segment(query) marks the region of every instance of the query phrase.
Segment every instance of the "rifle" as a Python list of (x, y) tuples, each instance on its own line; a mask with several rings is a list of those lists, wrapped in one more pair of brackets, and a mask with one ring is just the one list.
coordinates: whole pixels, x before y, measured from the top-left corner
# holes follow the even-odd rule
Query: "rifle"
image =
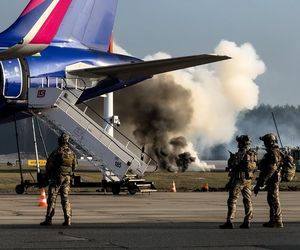
[(275, 116), (273, 112), (271, 112), (274, 123), (276, 130), (277, 135), (280, 143), (281, 148), (283, 148), (283, 146), (279, 132), (276, 121)]

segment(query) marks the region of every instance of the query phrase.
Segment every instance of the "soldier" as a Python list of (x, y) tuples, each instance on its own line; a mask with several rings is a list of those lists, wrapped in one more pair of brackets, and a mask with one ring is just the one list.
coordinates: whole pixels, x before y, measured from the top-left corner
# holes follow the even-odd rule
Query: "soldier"
[(280, 169), (281, 157), (282, 159), (280, 150), (278, 146), (278, 141), (276, 135), (271, 133), (259, 138), (263, 141), (266, 148), (266, 152), (261, 161), (259, 166), (260, 172), (257, 183), (254, 189), (255, 196), (262, 188), (266, 187), (267, 193), (267, 198), (268, 204), (270, 208), (270, 218), (269, 222), (263, 224), (264, 227), (276, 227), (283, 228), (282, 215), (279, 197), (279, 186), (281, 179)]
[(256, 151), (249, 149), (251, 142), (251, 138), (247, 135), (243, 135), (235, 137), (238, 143), (238, 151), (234, 154), (230, 152), (230, 157), (228, 161), (229, 175), (230, 179), (225, 188), (229, 191), (229, 197), (227, 201), (228, 208), (227, 219), (226, 223), (219, 226), (222, 229), (233, 229), (234, 227), (232, 220), (234, 219), (236, 211), (236, 204), (240, 193), (242, 193), (245, 212), (244, 222), (239, 226), (246, 229), (250, 228), (250, 222), (252, 218), (253, 214), (252, 204), (251, 197), (251, 190), (252, 180), (256, 169), (257, 155)]
[(47, 199), (48, 204), (46, 216), (45, 221), (41, 222), (40, 225), (52, 225), (52, 217), (54, 216), (55, 210), (56, 201), (58, 193), (60, 194), (62, 207), (64, 214), (64, 220), (63, 226), (71, 226), (71, 206), (69, 200), (68, 195), (70, 191), (70, 183), (73, 172), (77, 163), (76, 156), (74, 152), (70, 148), (68, 143), (69, 139), (68, 135), (63, 132), (58, 139), (58, 143), (59, 147), (54, 151), (52, 152), (47, 161), (46, 168), (46, 175), (49, 180), (48, 201)]

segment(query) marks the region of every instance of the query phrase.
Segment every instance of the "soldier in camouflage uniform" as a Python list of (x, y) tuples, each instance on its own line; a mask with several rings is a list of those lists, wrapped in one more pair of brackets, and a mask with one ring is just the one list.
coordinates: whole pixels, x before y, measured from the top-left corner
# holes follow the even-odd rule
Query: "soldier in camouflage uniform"
[(243, 135), (235, 137), (238, 143), (238, 152), (234, 154), (230, 152), (230, 157), (228, 161), (229, 175), (230, 179), (225, 188), (229, 191), (229, 197), (227, 201), (228, 208), (227, 219), (226, 223), (219, 226), (222, 229), (233, 229), (234, 227), (232, 222), (235, 216), (236, 210), (236, 204), (240, 193), (242, 193), (245, 212), (244, 222), (240, 226), (240, 228), (249, 228), (253, 213), (251, 195), (251, 190), (252, 180), (256, 169), (257, 155), (256, 151), (249, 149), (251, 142), (251, 138), (247, 135)]
[(257, 195), (260, 190), (266, 187), (267, 193), (267, 199), (270, 209), (270, 218), (269, 222), (263, 224), (264, 227), (283, 227), (281, 207), (279, 197), (279, 186), (281, 179), (280, 168), (281, 158), (281, 154), (280, 150), (278, 146), (278, 141), (276, 135), (271, 133), (267, 134), (260, 138), (264, 143), (267, 152), (266, 153), (261, 161), (259, 166), (260, 172), (257, 183), (254, 189), (254, 193)]
[(47, 201), (48, 203), (47, 211), (45, 221), (40, 223), (40, 225), (52, 225), (52, 217), (54, 216), (56, 203), (57, 195), (60, 194), (62, 207), (64, 214), (64, 220), (63, 226), (71, 226), (71, 206), (69, 200), (68, 195), (70, 191), (70, 185), (71, 177), (75, 168), (77, 161), (75, 153), (71, 150), (68, 143), (69, 137), (67, 134), (63, 133), (58, 140), (59, 147), (50, 155), (47, 161), (46, 168), (46, 175), (49, 180), (48, 199)]

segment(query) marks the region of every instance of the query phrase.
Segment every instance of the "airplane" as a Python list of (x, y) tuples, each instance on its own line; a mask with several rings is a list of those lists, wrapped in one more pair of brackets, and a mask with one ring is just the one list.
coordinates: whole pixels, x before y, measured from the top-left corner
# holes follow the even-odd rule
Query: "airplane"
[[(117, 9), (118, 0), (31, 0), (14, 23), (0, 34), (0, 124), (29, 117), (43, 113), (47, 114), (48, 124), (61, 117), (53, 114), (60, 104), (57, 100), (59, 96), (65, 101), (68, 99), (66, 93), (60, 93), (71, 89), (70, 81), (75, 89), (71, 94), (79, 96), (73, 100), (69, 99), (67, 104), (71, 109), (78, 104), (83, 103), (94, 98), (134, 85), (152, 77), (157, 74), (199, 65), (230, 59), (229, 56), (204, 54), (157, 60), (146, 61), (130, 56), (113, 53), (113, 41), (112, 37), (113, 27)], [(56, 127), (77, 135), (78, 143), (84, 143), (83, 132), (84, 126), (68, 128), (68, 124), (63, 124), (67, 117), (55, 122)], [(122, 165), (119, 161), (120, 156), (113, 155), (110, 160), (116, 171), (124, 164), (134, 166), (124, 160)]]
[[(32, 115), (28, 111), (27, 101), (28, 85), (28, 79), (47, 77), (59, 77), (66, 78), (68, 74), (74, 77), (96, 79), (98, 84), (85, 88), (77, 103), (83, 102), (101, 95), (121, 89), (143, 81), (155, 75), (169, 71), (230, 59), (226, 56), (210, 55), (198, 55), (160, 60), (144, 61), (133, 57), (111, 53), (112, 42), (111, 38), (118, 0), (31, 0), (18, 18), (10, 27), (0, 34), (0, 87), (1, 91), (0, 100), (0, 122), (8, 122), (14, 111), (18, 120)], [(72, 69), (72, 66), (83, 64), (83, 68)], [(12, 102), (15, 100), (23, 100), (18, 102)], [(31, 88), (35, 84), (31, 82)]]

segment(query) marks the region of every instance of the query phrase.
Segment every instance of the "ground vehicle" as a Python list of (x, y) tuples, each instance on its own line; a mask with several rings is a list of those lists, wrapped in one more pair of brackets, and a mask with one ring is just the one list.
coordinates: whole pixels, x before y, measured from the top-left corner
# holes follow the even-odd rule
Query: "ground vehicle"
[(291, 151), (291, 155), (292, 155), (295, 161), (296, 167), (296, 171), (299, 172), (300, 172), (300, 147), (294, 147), (296, 148), (291, 148), (290, 151)]

